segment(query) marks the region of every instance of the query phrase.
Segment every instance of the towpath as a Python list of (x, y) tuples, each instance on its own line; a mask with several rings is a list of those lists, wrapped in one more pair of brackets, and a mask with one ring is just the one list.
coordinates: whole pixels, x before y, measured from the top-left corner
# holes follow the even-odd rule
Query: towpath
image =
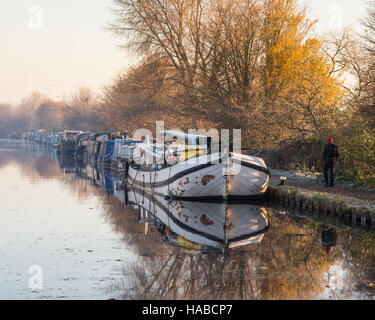
[(271, 170), (272, 176), (270, 181), (272, 185), (276, 185), (280, 183), (280, 177), (283, 176), (287, 177), (287, 185), (307, 190), (315, 191), (324, 193), (341, 195), (355, 198), (375, 203), (375, 189), (371, 188), (359, 188), (348, 185), (344, 183), (338, 182), (334, 188), (325, 188), (322, 182), (322, 177), (316, 176), (301, 176), (293, 174), (288, 172), (284, 172), (276, 170)]

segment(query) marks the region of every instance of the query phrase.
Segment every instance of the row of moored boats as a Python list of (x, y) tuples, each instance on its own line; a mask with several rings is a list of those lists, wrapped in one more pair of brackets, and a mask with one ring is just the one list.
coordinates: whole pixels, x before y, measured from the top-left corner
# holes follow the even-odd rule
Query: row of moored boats
[(58, 154), (62, 157), (72, 157), (77, 161), (105, 166), (117, 172), (122, 178), (126, 185), (143, 190), (150, 194), (168, 199), (180, 199), (194, 201), (227, 202), (241, 200), (252, 200), (259, 199), (267, 190), (270, 178), (270, 173), (263, 159), (245, 154), (232, 152), (230, 147), (208, 136), (187, 134), (176, 131), (163, 131), (159, 133), (157, 139), (151, 141), (145, 137), (134, 139), (127, 134), (117, 133), (97, 133), (67, 130), (57, 133), (50, 133), (40, 130), (35, 132), (25, 133), (22, 138), (56, 149)]

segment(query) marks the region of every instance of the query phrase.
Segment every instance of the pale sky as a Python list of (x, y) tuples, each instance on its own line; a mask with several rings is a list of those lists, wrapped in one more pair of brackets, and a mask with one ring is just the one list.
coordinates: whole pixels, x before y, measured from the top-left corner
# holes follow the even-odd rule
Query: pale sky
[[(18, 104), (21, 99), (35, 91), (45, 94), (55, 99), (60, 99), (68, 95), (80, 86), (86, 86), (100, 92), (104, 85), (108, 85), (117, 74), (134, 63), (136, 59), (116, 46), (120, 41), (103, 28), (113, 18), (109, 8), (112, 4), (112, 0), (0, 0), (0, 102)], [(300, 0), (300, 4), (307, 3), (310, 8), (310, 14), (319, 20), (317, 27), (319, 31), (342, 25), (349, 25), (360, 31), (359, 19), (363, 17), (365, 10), (364, 1), (342, 0)]]

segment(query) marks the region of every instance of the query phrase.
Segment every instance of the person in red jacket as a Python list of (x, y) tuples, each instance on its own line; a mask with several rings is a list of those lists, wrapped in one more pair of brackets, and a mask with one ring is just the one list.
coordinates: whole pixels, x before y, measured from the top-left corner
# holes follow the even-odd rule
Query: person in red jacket
[[(334, 177), (335, 165), (339, 157), (338, 148), (333, 142), (333, 138), (329, 138), (328, 143), (325, 145), (324, 150), (323, 156), (324, 160), (324, 174), (325, 186), (328, 187), (334, 187)], [(330, 173), (330, 175), (328, 178), (328, 173)]]

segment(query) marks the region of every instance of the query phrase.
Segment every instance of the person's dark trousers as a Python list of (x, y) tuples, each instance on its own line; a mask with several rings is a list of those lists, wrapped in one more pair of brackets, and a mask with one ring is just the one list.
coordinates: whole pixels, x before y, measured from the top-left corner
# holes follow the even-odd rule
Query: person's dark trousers
[[(325, 161), (324, 170), (324, 175), (325, 183), (328, 187), (329, 184), (332, 188), (334, 185), (334, 181), (335, 165), (335, 161), (333, 160), (327, 160)], [(329, 173), (329, 177), (328, 175)]]

